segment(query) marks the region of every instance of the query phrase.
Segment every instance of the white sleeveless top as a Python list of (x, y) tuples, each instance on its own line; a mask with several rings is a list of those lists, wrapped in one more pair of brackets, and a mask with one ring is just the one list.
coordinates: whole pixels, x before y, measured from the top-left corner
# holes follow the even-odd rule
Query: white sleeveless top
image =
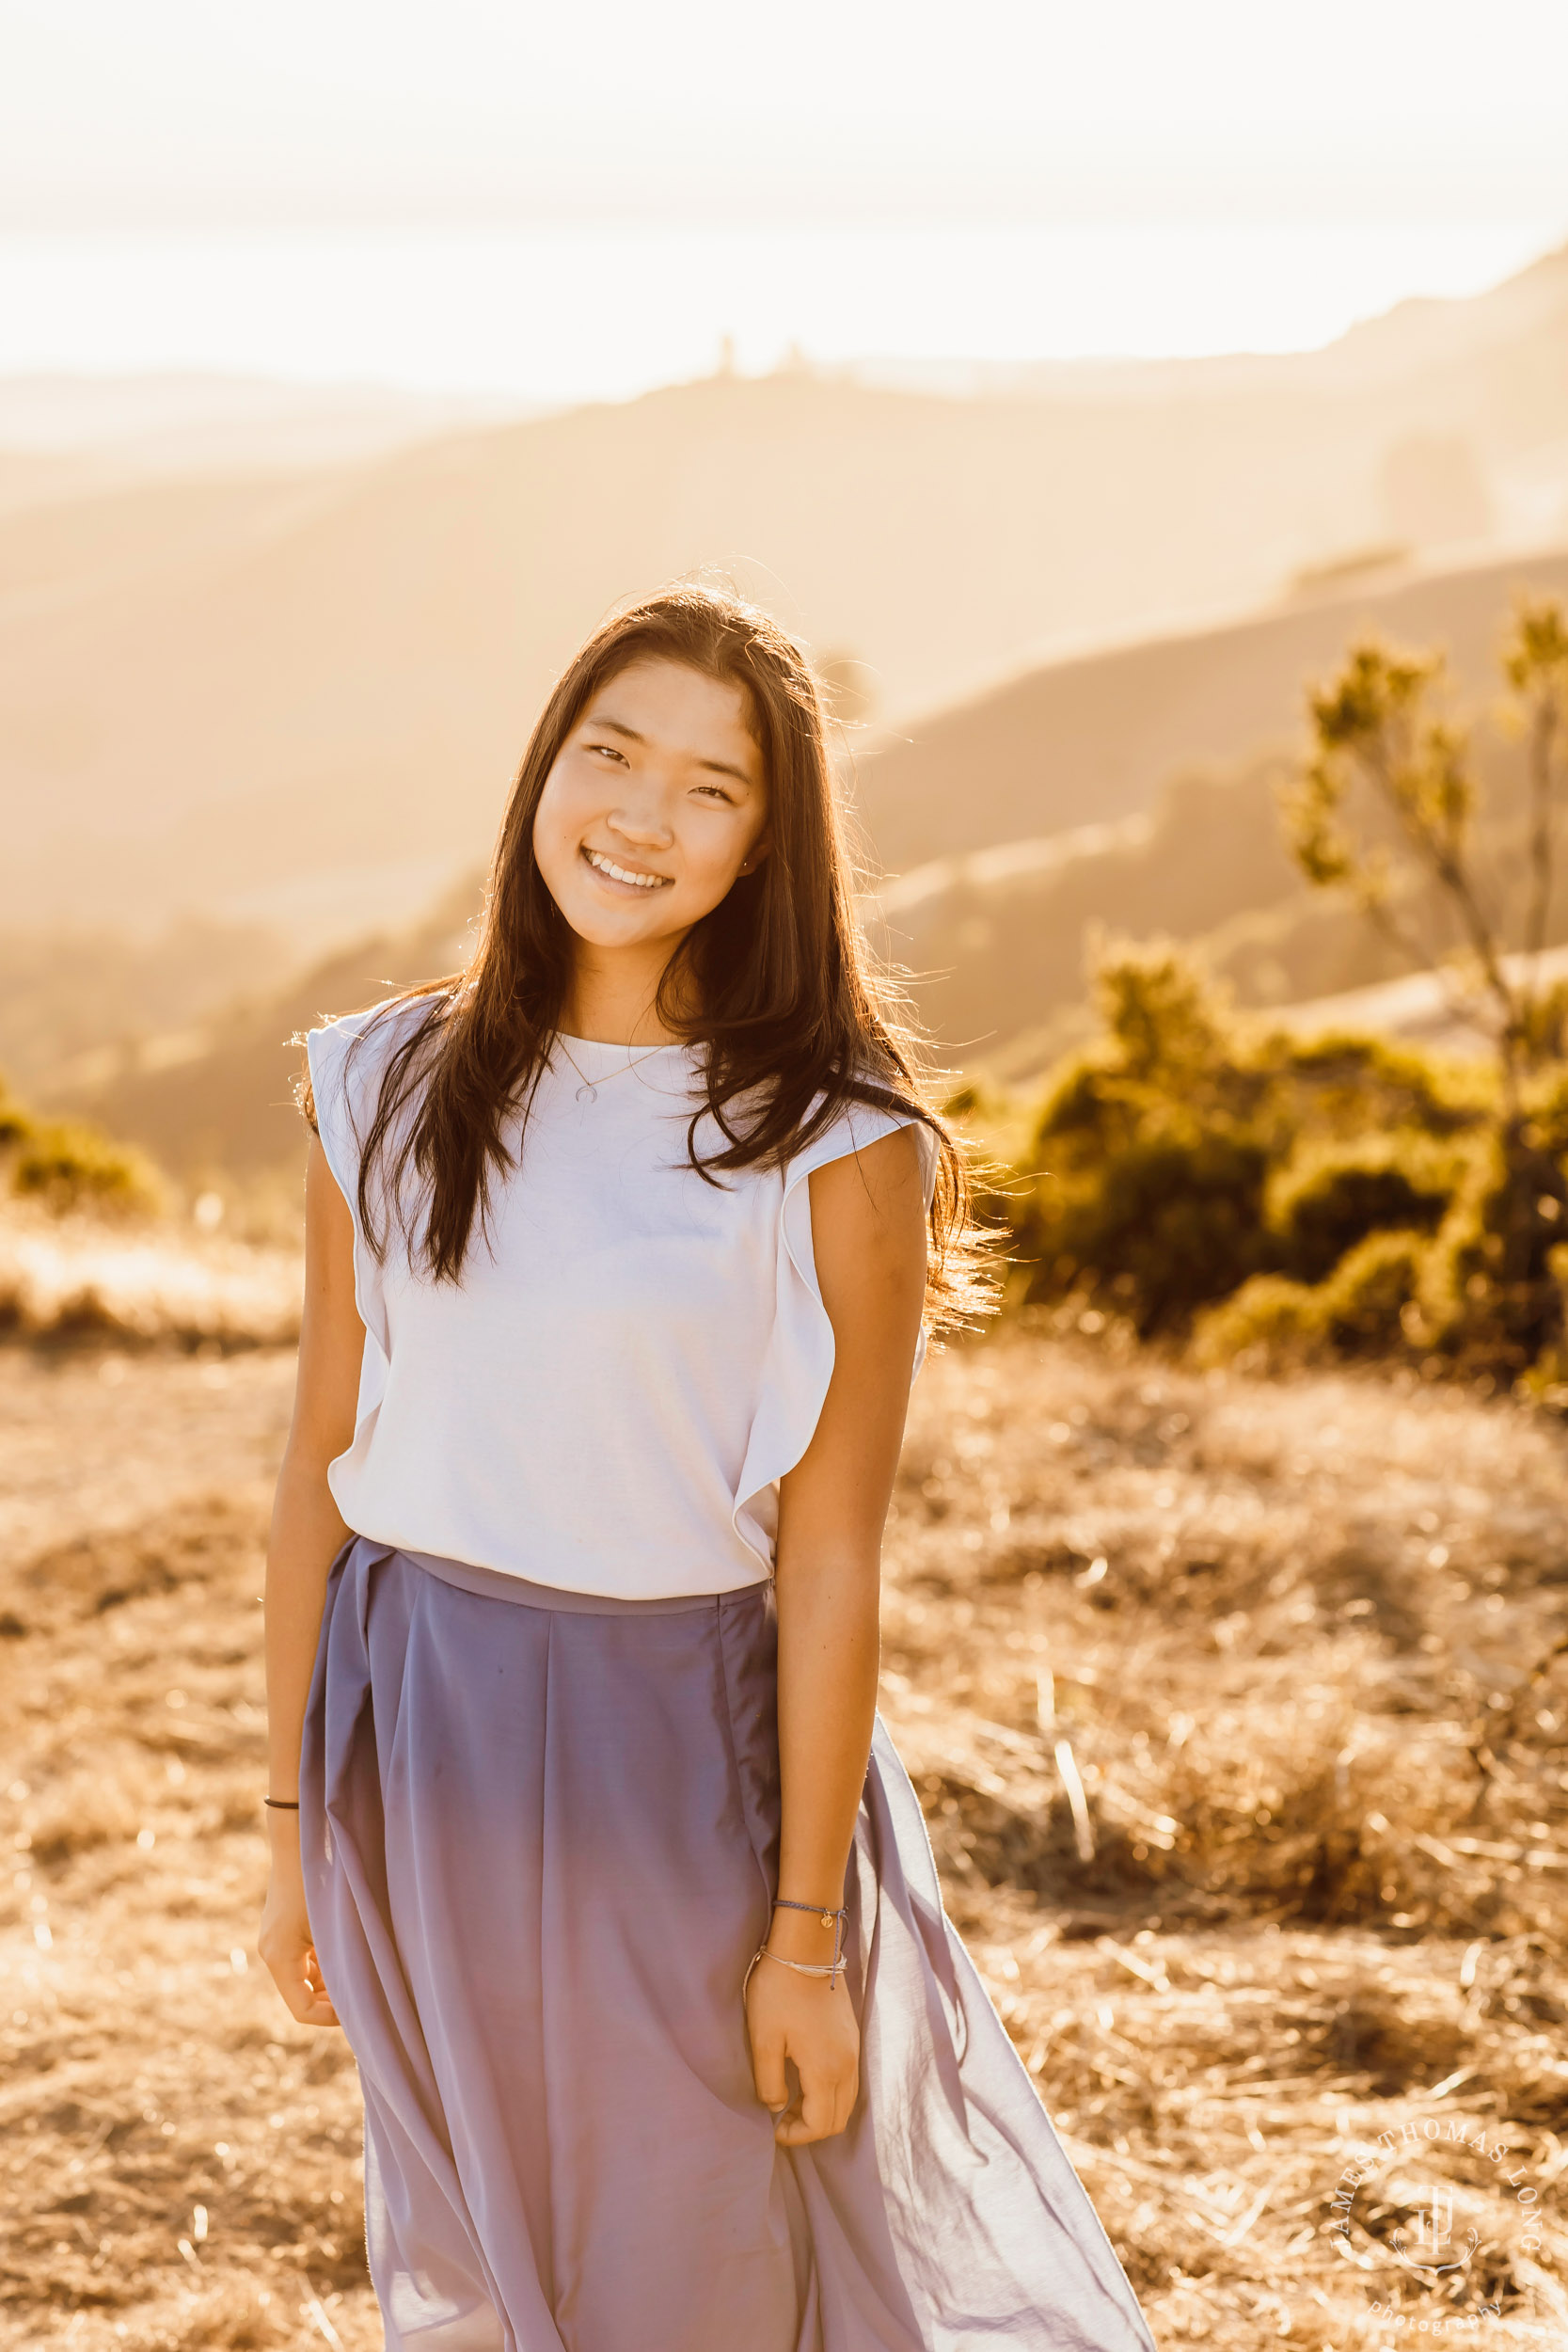
[[(835, 1344), (813, 1265), (808, 1173), (911, 1122), (922, 1143), (928, 1200), (936, 1173), (935, 1139), (921, 1123), (856, 1104), (783, 1170), (749, 1168), (705, 1183), (687, 1159), (694, 1050), (680, 1045), (642, 1052), (568, 1037), (543, 1073), (530, 1111), (520, 1166), (492, 1189), (488, 1240), (475, 1232), (459, 1285), (435, 1283), (411, 1268), (396, 1232), (379, 1265), (367, 1245), (356, 1206), (360, 1139), (369, 1129), (386, 1054), (422, 1006), (347, 1016), (309, 1034), (309, 1061), (323, 1152), (355, 1218), (356, 1300), (367, 1331), (353, 1445), (329, 1466), (329, 1487), (349, 1527), (375, 1540), (580, 1592), (634, 1598), (736, 1590), (772, 1571), (780, 1481), (808, 1448), (830, 1381)], [(697, 1145), (710, 1154), (716, 1132), (705, 1116)]]

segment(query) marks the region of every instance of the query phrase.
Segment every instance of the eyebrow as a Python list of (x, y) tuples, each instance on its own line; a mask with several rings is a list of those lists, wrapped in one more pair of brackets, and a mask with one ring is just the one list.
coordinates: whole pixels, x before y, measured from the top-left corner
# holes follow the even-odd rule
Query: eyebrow
[[(639, 745), (645, 745), (648, 739), (636, 729), (607, 714), (590, 713), (582, 723), (617, 735)], [(743, 770), (730, 763), (700, 756), (692, 763), (705, 771), (732, 777), (750, 789), (755, 787), (755, 780)]]

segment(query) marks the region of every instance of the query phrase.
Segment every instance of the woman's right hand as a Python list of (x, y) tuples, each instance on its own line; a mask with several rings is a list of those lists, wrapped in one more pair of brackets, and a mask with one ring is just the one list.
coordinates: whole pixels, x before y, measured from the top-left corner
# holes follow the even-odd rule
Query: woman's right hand
[(337, 2026), (340, 2022), (327, 1995), (308, 1917), (295, 1816), (290, 1813), (273, 1832), (272, 1867), (258, 1941), (260, 1954), (291, 2013), (302, 2024), (325, 2027)]
[[(844, 1976), (834, 1984), (768, 1963), (764, 1956), (757, 1963), (745, 1988), (745, 2010), (756, 2094), (774, 2118), (776, 2143), (790, 2147), (806, 2145), (842, 2133), (854, 2109), (859, 2090), (859, 2029)], [(800, 2085), (799, 2096), (791, 2103), (785, 2059), (794, 2062)]]

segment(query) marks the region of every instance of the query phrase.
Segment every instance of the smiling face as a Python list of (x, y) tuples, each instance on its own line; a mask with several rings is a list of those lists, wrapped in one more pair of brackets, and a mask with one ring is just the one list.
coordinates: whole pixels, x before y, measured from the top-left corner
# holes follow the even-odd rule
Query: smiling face
[(627, 958), (657, 975), (688, 930), (721, 901), (743, 870), (752, 870), (766, 850), (767, 794), (761, 752), (751, 731), (749, 699), (739, 684), (712, 677), (670, 659), (649, 658), (631, 662), (593, 693), (552, 766), (536, 806), (532, 836), (535, 860), (551, 896), (594, 964)]

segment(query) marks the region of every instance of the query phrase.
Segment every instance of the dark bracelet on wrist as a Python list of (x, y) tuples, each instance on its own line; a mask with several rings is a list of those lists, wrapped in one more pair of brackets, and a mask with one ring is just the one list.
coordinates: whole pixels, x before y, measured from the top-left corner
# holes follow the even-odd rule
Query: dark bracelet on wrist
[(265, 1795), (262, 1801), (264, 1806), (272, 1809), (299, 1810), (301, 1803), (297, 1800), (280, 1800)]
[(827, 1976), (831, 1990), (836, 1983), (837, 1978), (845, 1964), (845, 1947), (847, 1926), (847, 1906), (833, 1907), (804, 1903), (789, 1899), (775, 1897), (773, 1900), (774, 1911), (780, 1908), (792, 1909), (815, 1915), (822, 1927), (833, 1930), (833, 1943), (831, 1962), (822, 1967), (789, 1961), (764, 1947), (763, 1956), (777, 1960), (803, 1974)]
[(824, 1905), (803, 1903), (787, 1899), (774, 1897), (774, 1908), (791, 1908), (816, 1915), (821, 1926), (828, 1928), (847, 1917), (845, 1908), (834, 1909)]

